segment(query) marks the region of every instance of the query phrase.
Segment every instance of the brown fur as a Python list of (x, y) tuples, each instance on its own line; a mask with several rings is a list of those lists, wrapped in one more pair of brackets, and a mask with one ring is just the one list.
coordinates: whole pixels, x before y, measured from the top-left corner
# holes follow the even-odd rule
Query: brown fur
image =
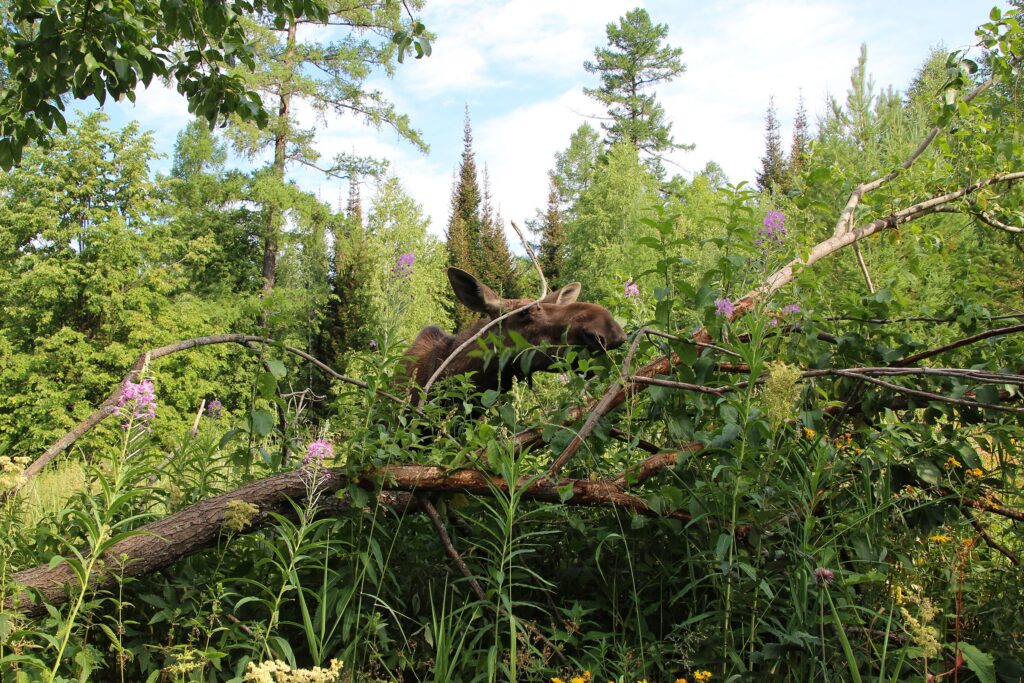
[[(607, 309), (595, 304), (574, 302), (580, 288), (577, 282), (551, 293), (538, 305), (529, 299), (500, 299), (493, 291), (463, 271), (450, 268), (449, 278), (458, 297), (470, 308), (488, 316), (453, 336), (434, 326), (423, 328), (407, 352), (406, 369), (408, 377), (414, 382), (413, 391), (423, 386), (451, 353), (480, 330), (488, 321), (510, 310), (520, 311), (487, 332), (485, 337), (493, 333), (499, 340), (499, 349), (513, 346), (510, 333), (514, 331), (534, 346), (567, 344), (586, 348), (592, 351), (603, 351), (621, 346), (626, 341), (626, 335)], [(472, 352), (472, 346), (447, 366), (441, 377), (471, 373), (477, 390), (504, 389), (510, 385), (513, 378), (524, 378), (535, 372), (548, 370), (558, 357), (539, 351), (533, 356), (529, 368), (524, 369), (518, 361), (507, 363), (503, 369), (495, 358), (488, 360)], [(418, 391), (414, 402), (419, 403)]]

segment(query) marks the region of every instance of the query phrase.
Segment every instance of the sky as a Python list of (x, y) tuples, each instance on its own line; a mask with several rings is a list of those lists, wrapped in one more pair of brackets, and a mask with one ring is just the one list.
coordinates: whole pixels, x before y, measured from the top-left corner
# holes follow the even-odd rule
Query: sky
[[(391, 80), (378, 75), (369, 82), (412, 119), (431, 150), (425, 155), (390, 130), (375, 130), (350, 117), (317, 120), (300, 108), (300, 116), (317, 126), (317, 147), (327, 160), (340, 151), (389, 159), (390, 168), (431, 219), (431, 232), (442, 237), (448, 218), (453, 179), (461, 156), (465, 107), (470, 110), (477, 166), (488, 168), (494, 200), (503, 218), (523, 224), (545, 206), (554, 154), (567, 146), (571, 133), (587, 120), (599, 127), (602, 107), (582, 91), (598, 84), (598, 76), (585, 72), (583, 65), (606, 40), (606, 26), (636, 6), (646, 7), (654, 22), (668, 25), (667, 44), (682, 48), (686, 73), (656, 89), (677, 142), (696, 144), (695, 150), (672, 154), (666, 170), (689, 177), (715, 160), (733, 182), (752, 181), (764, 151), (764, 121), (769, 98), (773, 97), (787, 145), (794, 113), (801, 93), (812, 123), (825, 111), (829, 96), (844, 98), (862, 43), (868, 46), (868, 69), (877, 86), (905, 90), (932, 48), (963, 49), (974, 44), (974, 27), (986, 21), (994, 0), (652, 0), (427, 0), (420, 17), (436, 36), (431, 57), (420, 60), (407, 58)], [(186, 103), (174, 90), (157, 84), (138, 94), (136, 103), (109, 103), (105, 108), (116, 126), (133, 119), (154, 132), (158, 150), (167, 156), (153, 164), (153, 170), (167, 172), (176, 135), (189, 120)], [(288, 176), (335, 207), (347, 193), (347, 186), (310, 170), (293, 168)], [(259, 163), (233, 159), (232, 165), (249, 170)], [(518, 241), (509, 229), (510, 243)]]

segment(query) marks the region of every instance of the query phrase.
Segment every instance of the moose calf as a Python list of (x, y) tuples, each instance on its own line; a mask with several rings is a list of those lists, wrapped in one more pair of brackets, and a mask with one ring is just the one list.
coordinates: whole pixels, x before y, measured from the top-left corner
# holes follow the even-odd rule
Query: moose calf
[[(511, 333), (517, 333), (531, 345), (547, 344), (580, 346), (592, 351), (603, 351), (621, 346), (627, 340), (624, 331), (604, 307), (594, 304), (576, 302), (581, 286), (577, 281), (550, 293), (538, 303), (530, 299), (504, 299), (471, 275), (457, 268), (448, 268), (449, 282), (458, 299), (469, 308), (487, 316), (456, 335), (451, 335), (434, 326), (423, 328), (407, 351), (406, 370), (409, 378), (413, 380), (413, 402), (418, 405), (422, 399), (420, 389), (451, 354), (490, 321), (512, 310), (518, 311), (491, 330), (499, 339), (501, 347), (514, 347)], [(479, 391), (508, 388), (513, 378), (525, 378), (534, 372), (548, 370), (556, 358), (544, 353), (534, 354), (526, 369), (521, 362), (508, 362), (502, 368), (496, 359), (485, 360), (471, 345), (447, 366), (441, 377), (472, 372), (472, 381)]]

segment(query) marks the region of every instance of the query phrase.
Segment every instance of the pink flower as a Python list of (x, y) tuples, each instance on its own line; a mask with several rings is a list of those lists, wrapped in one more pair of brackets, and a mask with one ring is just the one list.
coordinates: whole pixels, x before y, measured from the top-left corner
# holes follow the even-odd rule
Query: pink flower
[(325, 439), (318, 439), (309, 444), (306, 455), (302, 461), (306, 464), (322, 464), (325, 459), (333, 459), (333, 445)]
[(729, 318), (733, 315), (734, 309), (734, 304), (727, 298), (722, 297), (715, 300), (716, 312), (717, 314)]
[(147, 426), (150, 421), (155, 418), (155, 409), (156, 403), (154, 387), (152, 381), (148, 379), (138, 383), (126, 381), (123, 386), (117, 405), (113, 410), (113, 414), (126, 418), (121, 428), (128, 429), (133, 419), (138, 421), (142, 426)]
[(624, 288), (624, 296), (629, 299), (639, 300), (641, 296), (640, 290), (637, 284), (633, 282), (631, 278), (626, 281)]

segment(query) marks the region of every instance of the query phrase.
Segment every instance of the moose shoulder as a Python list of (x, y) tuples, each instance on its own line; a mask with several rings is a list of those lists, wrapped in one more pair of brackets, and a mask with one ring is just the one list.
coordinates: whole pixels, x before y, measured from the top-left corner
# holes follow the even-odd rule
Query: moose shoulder
[[(604, 307), (594, 304), (576, 302), (580, 289), (580, 283), (572, 283), (550, 293), (539, 302), (528, 299), (502, 299), (490, 288), (465, 271), (449, 267), (448, 276), (454, 293), (463, 304), (486, 317), (456, 335), (448, 334), (437, 327), (427, 327), (420, 332), (408, 351), (405, 363), (408, 376), (414, 383), (413, 390), (416, 404), (420, 399), (418, 391), (453, 352), (491, 320), (511, 311), (518, 311), (500, 323), (493, 331), (502, 347), (513, 347), (512, 333), (518, 334), (532, 346), (568, 344), (583, 347), (591, 351), (603, 351), (621, 346), (627, 340), (624, 331)], [(513, 379), (526, 377), (534, 372), (548, 370), (556, 358), (544, 353), (536, 354), (525, 370), (521, 363), (508, 363), (503, 367), (496, 361), (487, 362), (470, 348), (463, 352), (447, 366), (442, 376), (472, 373), (473, 383), (480, 390), (507, 388)]]

